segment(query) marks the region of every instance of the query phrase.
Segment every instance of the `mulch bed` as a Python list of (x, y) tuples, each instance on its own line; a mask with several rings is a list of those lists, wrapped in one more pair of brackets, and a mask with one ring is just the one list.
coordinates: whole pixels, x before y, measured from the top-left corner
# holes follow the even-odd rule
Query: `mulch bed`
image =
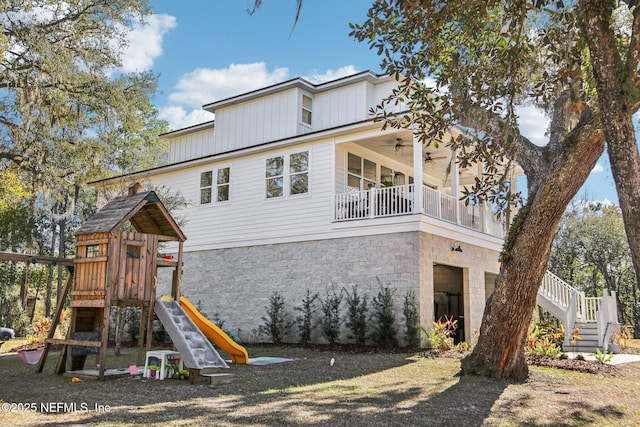
[(559, 369), (569, 370), (587, 373), (605, 377), (614, 377), (618, 376), (618, 370), (616, 366), (601, 363), (597, 361), (590, 361), (586, 360), (562, 358), (544, 357), (527, 356), (527, 364), (532, 365), (546, 367), (551, 367)]

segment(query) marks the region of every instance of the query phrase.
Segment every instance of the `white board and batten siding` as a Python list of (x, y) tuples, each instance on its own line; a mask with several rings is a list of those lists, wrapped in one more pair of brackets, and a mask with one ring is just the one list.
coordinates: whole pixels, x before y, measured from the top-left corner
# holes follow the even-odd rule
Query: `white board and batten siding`
[(169, 147), (168, 162), (169, 164), (181, 162), (204, 157), (214, 154), (214, 148), (212, 143), (214, 132), (214, 126), (212, 125), (202, 129), (169, 138)]
[(318, 93), (313, 98), (313, 127), (315, 130), (324, 129), (328, 129), (343, 125), (362, 121), (368, 119), (368, 110), (370, 106), (367, 102), (369, 90), (371, 83), (367, 82), (359, 82), (354, 84), (330, 91)]
[[(376, 90), (370, 82), (360, 81), (352, 84), (313, 94), (298, 87), (239, 103), (216, 108), (216, 130), (213, 136), (213, 148), (214, 154), (222, 153), (289, 138), (311, 132), (329, 129), (348, 124), (364, 121), (370, 118), (368, 110), (383, 92)], [(310, 96), (312, 100), (312, 126), (301, 124), (302, 95)]]
[[(376, 80), (375, 85), (372, 81), (364, 79), (325, 90), (319, 89), (313, 93), (298, 86), (289, 87), (278, 92), (272, 93), (235, 103), (222, 104), (215, 109), (215, 131), (213, 124), (197, 128), (190, 132), (179, 131), (169, 136), (169, 163), (177, 163), (212, 155), (230, 152), (271, 142), (279, 141), (308, 133), (334, 128), (371, 119), (369, 110), (390, 94), (395, 84), (393, 80)], [(312, 100), (312, 122), (311, 126), (301, 122), (303, 95), (311, 96)], [(399, 111), (403, 106), (393, 107)]]
[(294, 136), (297, 134), (299, 98), (299, 89), (293, 88), (285, 91), (216, 109), (216, 131), (213, 137), (213, 148), (215, 154), (232, 151)]

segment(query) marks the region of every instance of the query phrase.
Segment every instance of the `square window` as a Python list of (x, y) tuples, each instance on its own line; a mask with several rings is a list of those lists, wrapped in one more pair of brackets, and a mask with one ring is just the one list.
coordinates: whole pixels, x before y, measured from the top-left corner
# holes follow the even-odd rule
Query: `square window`
[(280, 156), (266, 159), (266, 198), (273, 198), (308, 193), (309, 189), (309, 151), (302, 151), (304, 152), (293, 153), (286, 156)]
[(290, 173), (295, 173), (306, 172), (308, 169), (308, 152), (304, 151), (306, 152), (297, 153), (290, 155), (290, 164), (289, 169)]
[(267, 192), (266, 196), (269, 198), (279, 197), (283, 196), (283, 177), (273, 178), (267, 179)]
[(207, 204), (211, 203), (211, 188), (203, 188), (205, 189), (201, 189), (200, 196), (200, 203), (203, 204)]
[(271, 177), (280, 176), (283, 174), (284, 164), (284, 159), (283, 155), (278, 157), (270, 158), (266, 160), (266, 177)]
[(210, 187), (212, 184), (212, 171), (202, 172), (201, 175), (200, 186), (203, 187)]
[(218, 186), (217, 200), (218, 202), (227, 201), (229, 200), (229, 188), (228, 184), (223, 186)]
[(96, 245), (87, 245), (86, 248), (86, 257), (89, 258), (94, 258), (99, 256), (99, 245), (95, 244)]
[(230, 171), (228, 167), (227, 168), (223, 168), (218, 170), (217, 177), (217, 184), (228, 184), (229, 182)]
[(291, 194), (303, 194), (308, 192), (308, 174), (303, 174), (292, 175), (290, 178), (290, 184), (291, 188), (290, 189)]
[(141, 247), (139, 246), (127, 245), (126, 248), (126, 253), (127, 257), (136, 258), (140, 258), (141, 254)]

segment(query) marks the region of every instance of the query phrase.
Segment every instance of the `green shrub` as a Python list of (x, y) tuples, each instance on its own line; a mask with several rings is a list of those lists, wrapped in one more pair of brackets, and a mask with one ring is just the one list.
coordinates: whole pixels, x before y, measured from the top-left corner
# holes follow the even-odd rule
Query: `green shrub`
[(312, 318), (315, 311), (315, 302), (319, 297), (319, 293), (312, 294), (310, 290), (307, 289), (305, 298), (303, 298), (301, 307), (296, 307), (293, 309), (302, 313), (296, 319), (296, 320), (300, 334), (300, 338), (299, 342), (302, 344), (309, 344), (311, 341), (312, 329), (313, 325)]
[(269, 305), (265, 307), (268, 315), (261, 317), (264, 323), (258, 328), (258, 332), (262, 335), (266, 335), (273, 343), (280, 344), (289, 330), (292, 324), (285, 310), (285, 301), (283, 296), (276, 291), (272, 295), (270, 298)]
[(604, 364), (609, 363), (613, 358), (614, 354), (611, 352), (606, 352), (608, 351), (603, 352), (598, 348), (597, 347), (595, 357), (598, 362)]
[(416, 348), (420, 346), (420, 331), (418, 307), (415, 290), (409, 289), (405, 295), (403, 309), (403, 313), (405, 321), (404, 327), (404, 332), (406, 345), (410, 348)]
[(336, 293), (335, 288), (332, 287), (332, 289), (328, 290), (324, 299), (320, 299), (322, 315), (320, 323), (322, 335), (329, 344), (333, 344), (337, 342), (339, 337), (341, 324), (340, 319), (340, 306), (342, 299), (342, 293)]
[(551, 341), (548, 337), (540, 340), (536, 341), (535, 346), (528, 349), (528, 353), (534, 356), (541, 357), (548, 357), (559, 358), (562, 353), (562, 348), (557, 346), (555, 342)]
[(348, 338), (354, 339), (356, 345), (364, 345), (366, 340), (366, 326), (367, 304), (367, 295), (362, 296), (358, 294), (358, 288), (356, 284), (352, 289), (351, 294), (345, 289), (347, 308), (347, 314), (345, 317), (346, 323), (346, 327), (350, 330), (352, 335)]
[(527, 337), (527, 343), (524, 351), (531, 355), (539, 357), (559, 357), (562, 353), (562, 346), (564, 339), (564, 328), (551, 321), (540, 321), (531, 324)]
[(562, 325), (558, 325), (551, 321), (539, 321), (531, 324), (528, 333), (528, 347), (535, 347), (536, 341), (546, 339), (551, 342), (555, 343), (556, 346), (561, 348), (565, 337), (564, 329)]
[(457, 351), (461, 353), (467, 353), (472, 351), (473, 347), (469, 342), (463, 341), (455, 345), (454, 348)]
[(452, 336), (455, 332), (457, 328), (457, 322), (452, 316), (449, 318), (440, 319), (433, 323), (433, 328), (427, 331), (426, 332), (426, 336), (427, 346), (432, 349), (439, 350), (450, 350), (454, 348), (454, 341)]
[(370, 337), (375, 344), (388, 347), (397, 346), (397, 342), (396, 338), (397, 332), (395, 324), (395, 313), (393, 305), (393, 297), (396, 290), (381, 283), (378, 293), (372, 300), (372, 331)]

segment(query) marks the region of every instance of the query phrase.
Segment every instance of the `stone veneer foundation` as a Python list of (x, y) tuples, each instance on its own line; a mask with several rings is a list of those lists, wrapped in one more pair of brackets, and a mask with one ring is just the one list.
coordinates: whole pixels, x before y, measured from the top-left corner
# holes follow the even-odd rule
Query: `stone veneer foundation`
[[(400, 342), (402, 339), (402, 308), (405, 294), (410, 289), (414, 289), (418, 298), (422, 326), (430, 327), (433, 317), (433, 264), (437, 263), (462, 268), (465, 309), (465, 331), (479, 329), (485, 301), (485, 273), (498, 273), (497, 252), (464, 244), (462, 252), (452, 252), (450, 240), (420, 232), (400, 233), (254, 246), (191, 252), (185, 252), (182, 292), (201, 312), (210, 318), (216, 316), (224, 322), (223, 328), (243, 342), (265, 341), (266, 337), (256, 336), (257, 329), (262, 323), (270, 298), (276, 290), (285, 298), (291, 321), (301, 313), (293, 309), (300, 305), (308, 289), (324, 298), (328, 290), (350, 290), (357, 284), (359, 291), (367, 294), (370, 308), (372, 299), (382, 283), (396, 289), (395, 302)], [(298, 342), (298, 330), (294, 325), (285, 341)], [(160, 276), (160, 291), (167, 293), (166, 277)], [(339, 342), (349, 342), (347, 330), (343, 330)], [(319, 328), (315, 328), (314, 341), (322, 342)], [(320, 317), (320, 303), (316, 302), (316, 318)], [(342, 310), (346, 314), (346, 304), (343, 299)]]

